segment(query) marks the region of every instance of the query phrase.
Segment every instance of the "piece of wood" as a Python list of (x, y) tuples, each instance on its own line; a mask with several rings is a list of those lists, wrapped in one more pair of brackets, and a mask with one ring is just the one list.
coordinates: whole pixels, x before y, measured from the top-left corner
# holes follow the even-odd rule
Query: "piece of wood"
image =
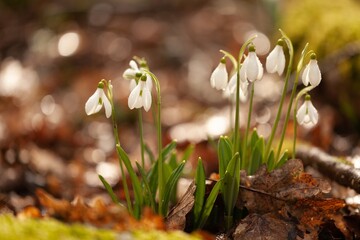
[(326, 153), (320, 149), (316, 147), (301, 145), (303, 146), (298, 146), (296, 153), (296, 157), (302, 160), (305, 165), (309, 165), (313, 167), (319, 171), (319, 172), (340, 184), (346, 187), (349, 187), (353, 189), (358, 193), (360, 193), (360, 169), (356, 169), (353, 165), (347, 164), (339, 158), (330, 155)]

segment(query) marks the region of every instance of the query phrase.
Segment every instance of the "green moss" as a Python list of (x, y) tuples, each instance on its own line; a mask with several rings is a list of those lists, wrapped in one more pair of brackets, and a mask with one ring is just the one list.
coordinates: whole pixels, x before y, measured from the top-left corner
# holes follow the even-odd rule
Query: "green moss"
[(155, 230), (147, 231), (139, 231), (119, 233), (109, 230), (99, 229), (79, 224), (66, 224), (53, 219), (27, 219), (21, 220), (9, 214), (0, 215), (0, 239), (3, 240), (49, 240), (79, 240), (77, 239), (86, 240), (90, 239), (105, 240), (121, 239), (142, 240), (152, 239), (163, 240), (172, 239), (191, 240), (203, 239), (199, 236), (195, 235), (190, 235), (181, 231), (174, 231), (168, 232)]
[(24, 240), (31, 239), (43, 240), (54, 239), (62, 240), (85, 239), (116, 239), (116, 233), (108, 230), (101, 230), (89, 227), (83, 225), (77, 224), (68, 225), (52, 219), (45, 219), (41, 220), (37, 219), (30, 219), (20, 220), (15, 217), (11, 215), (0, 215), (0, 231), (1, 239), (6, 240), (16, 240), (20, 239)]

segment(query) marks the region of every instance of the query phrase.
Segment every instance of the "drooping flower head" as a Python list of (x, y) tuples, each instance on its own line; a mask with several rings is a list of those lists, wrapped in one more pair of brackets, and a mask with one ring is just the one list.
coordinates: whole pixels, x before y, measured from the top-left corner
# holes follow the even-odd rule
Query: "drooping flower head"
[[(230, 79), (230, 80), (224, 91), (223, 96), (229, 99), (234, 102), (236, 101), (236, 90), (237, 78), (237, 74), (235, 73)], [(248, 87), (249, 83), (246, 81), (240, 81), (239, 95), (241, 103), (242, 102), (246, 102), (248, 95)]]
[(316, 54), (314, 53), (312, 53), (310, 57), (310, 61), (309, 62), (305, 68), (302, 75), (302, 80), (304, 85), (307, 86), (308, 86), (309, 82), (312, 86), (316, 87), (315, 86), (319, 85), (319, 84), (321, 80), (321, 74), (316, 58)]
[(286, 59), (285, 61), (285, 56), (283, 48), (284, 41), (281, 39), (279, 39), (275, 48), (271, 51), (266, 60), (266, 68), (267, 72), (272, 73), (278, 72), (279, 76), (282, 75), (283, 71), (284, 71), (285, 65)]
[(307, 94), (305, 97), (305, 101), (304, 102), (300, 107), (297, 112), (296, 116), (298, 123), (306, 128), (311, 128), (315, 126), (317, 124), (318, 120), (318, 113), (316, 109), (312, 104), (310, 95)]
[(217, 89), (218, 90), (224, 90), (226, 87), (228, 80), (228, 74), (226, 68), (226, 62), (224, 56), (220, 61), (219, 65), (217, 66), (211, 75), (210, 79), (211, 85), (212, 87)]
[(147, 111), (150, 109), (152, 102), (151, 90), (152, 82), (151, 84), (152, 79), (151, 78), (148, 74), (143, 74), (140, 78), (137, 84), (132, 90), (129, 96), (128, 101), (128, 107), (131, 109), (144, 107), (145, 111)]
[(95, 114), (101, 110), (102, 106), (104, 106), (105, 110), (106, 117), (108, 118), (110, 117), (112, 112), (112, 108), (110, 102), (107, 97), (104, 91), (104, 80), (103, 80), (98, 83), (98, 86), (96, 90), (92, 96), (88, 99), (85, 105), (85, 111), (87, 115)]
[(245, 59), (240, 70), (240, 79), (241, 81), (245, 81), (254, 82), (255, 80), (259, 80), (262, 78), (263, 74), (263, 68), (261, 63), (255, 52), (255, 47), (253, 44), (249, 45), (249, 51), (248, 55)]

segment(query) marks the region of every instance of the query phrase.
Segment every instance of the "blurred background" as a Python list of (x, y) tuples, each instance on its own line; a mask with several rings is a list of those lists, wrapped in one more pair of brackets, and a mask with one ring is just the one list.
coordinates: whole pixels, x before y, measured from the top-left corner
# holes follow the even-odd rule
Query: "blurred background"
[[(124, 147), (135, 161), (139, 159), (139, 142), (136, 120), (137, 112), (128, 110), (129, 82), (121, 76), (134, 55), (146, 58), (151, 69), (160, 78), (163, 103), (163, 122), (165, 143), (175, 138), (184, 146), (190, 143), (198, 143), (193, 157), (202, 156), (207, 165), (208, 173), (216, 169), (216, 159), (213, 148), (205, 140), (224, 134), (229, 128), (229, 105), (219, 92), (210, 87), (209, 76), (222, 57), (218, 50), (223, 49), (236, 55), (243, 42), (254, 33), (258, 34), (255, 44), (262, 64), (280, 36), (278, 28), (282, 28), (292, 40), (298, 56), (307, 41), (317, 54), (323, 77), (322, 83), (312, 94), (312, 100), (320, 115), (320, 122), (316, 128), (307, 131), (300, 129), (300, 138), (333, 154), (354, 155), (360, 154), (359, 142), (360, 124), (360, 3), (354, 0), (331, 1), (233, 0), (214, 1), (196, 0), (191, 1), (169, 0), (123, 0), (89, 1), (1, 0), (0, 6), (0, 192), (10, 194), (19, 208), (34, 200), (23, 196), (33, 192), (36, 187), (43, 187), (55, 196), (70, 197), (76, 194), (87, 196), (99, 191), (101, 184), (96, 174), (101, 173), (113, 186), (118, 183), (120, 175), (114, 150), (111, 124), (103, 112), (87, 117), (84, 110), (84, 103), (95, 90), (98, 83), (102, 78), (113, 81), (120, 135)], [(283, 82), (275, 75), (266, 75), (256, 86), (255, 112), (252, 125), (257, 127), (260, 133), (267, 137), (270, 132)], [(156, 152), (155, 130), (152, 124), (152, 113), (145, 113), (145, 140)], [(241, 123), (245, 123), (247, 108), (242, 106)]]

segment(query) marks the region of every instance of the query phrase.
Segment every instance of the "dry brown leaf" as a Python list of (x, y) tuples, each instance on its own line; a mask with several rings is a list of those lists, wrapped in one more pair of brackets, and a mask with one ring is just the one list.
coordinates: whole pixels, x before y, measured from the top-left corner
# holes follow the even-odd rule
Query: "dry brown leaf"
[(193, 181), (186, 192), (176, 205), (169, 213), (166, 219), (166, 228), (172, 230), (183, 230), (185, 229), (186, 221), (186, 215), (190, 212), (193, 207), (194, 203), (194, 194), (196, 189), (195, 182)]
[(295, 224), (289, 221), (284, 220), (278, 215), (270, 213), (262, 215), (256, 214), (251, 214), (244, 218), (237, 226), (233, 235), (234, 240), (247, 240), (264, 239), (268, 240), (289, 239), (296, 239), (297, 233)]
[(304, 172), (302, 162), (297, 159), (291, 159), (285, 163), (282, 167), (271, 172), (268, 172), (265, 166), (262, 166), (254, 176), (250, 176), (241, 182), (246, 184), (240, 194), (240, 201), (239, 205), (243, 205), (251, 212), (264, 213), (281, 209), (287, 202), (291, 202), (300, 199), (312, 198), (330, 190), (329, 184), (323, 180), (316, 179)]

